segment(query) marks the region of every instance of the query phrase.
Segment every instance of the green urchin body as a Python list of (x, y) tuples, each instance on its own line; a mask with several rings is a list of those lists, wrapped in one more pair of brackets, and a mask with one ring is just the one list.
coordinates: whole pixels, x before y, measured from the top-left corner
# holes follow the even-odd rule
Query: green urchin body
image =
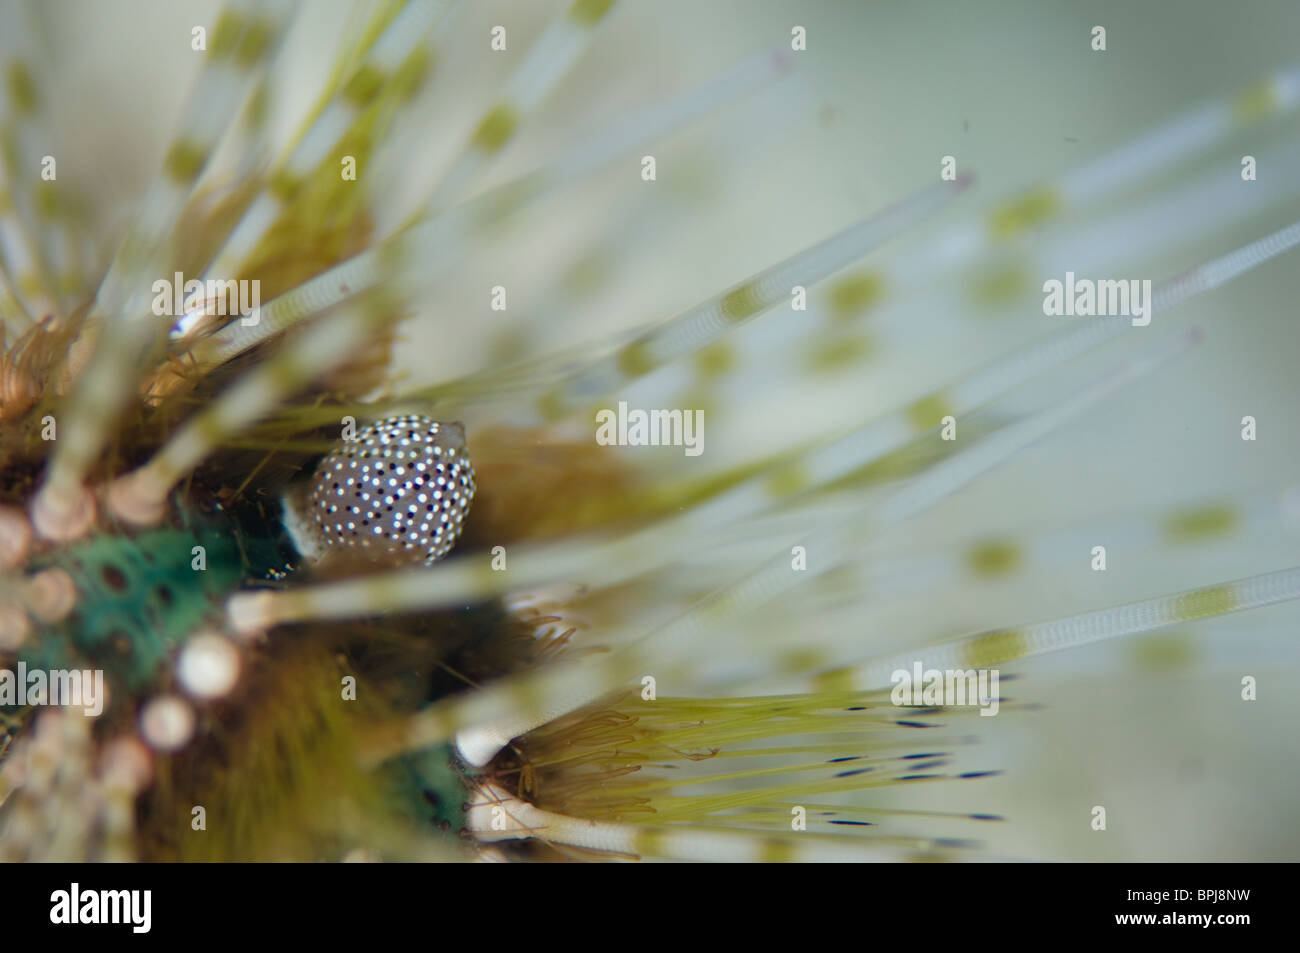
[(68, 549), (53, 551), (36, 569), (59, 568), (70, 574), (79, 596), (75, 609), (19, 655), (28, 666), (49, 669), (91, 666), (103, 669), (111, 684), (137, 694), (155, 683), (168, 656), (213, 615), (223, 598), (247, 580), (262, 577), (283, 558), (273, 538), (250, 537), (228, 520), (219, 522), (208, 518), (188, 518), (181, 527), (152, 530), (134, 535), (102, 534)]

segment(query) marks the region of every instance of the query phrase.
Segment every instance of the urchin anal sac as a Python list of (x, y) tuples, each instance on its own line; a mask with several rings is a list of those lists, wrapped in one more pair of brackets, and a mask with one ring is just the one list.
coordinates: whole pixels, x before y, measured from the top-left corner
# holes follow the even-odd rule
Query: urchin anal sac
[(342, 441), (316, 468), (310, 495), (310, 513), (320, 535), (320, 541), (329, 551), (348, 550), (348, 554), (391, 565), (433, 563), (452, 549), (460, 535), (475, 492), (474, 472), (467, 452), (463, 427), (458, 423), (442, 423), (420, 415), (402, 415), (379, 419), (359, 431), (354, 439)]

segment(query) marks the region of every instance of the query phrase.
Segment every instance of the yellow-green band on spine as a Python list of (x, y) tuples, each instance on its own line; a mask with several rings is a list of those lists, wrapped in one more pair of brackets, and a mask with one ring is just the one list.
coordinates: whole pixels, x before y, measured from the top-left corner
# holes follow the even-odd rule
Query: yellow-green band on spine
[(519, 119), (517, 111), (507, 103), (499, 103), (485, 115), (472, 136), (473, 145), (484, 152), (491, 153), (500, 150), (513, 135), (518, 125)]
[(344, 87), (340, 95), (343, 100), (358, 108), (362, 108), (370, 104), (379, 94), (388, 76), (384, 72), (373, 66), (367, 64), (359, 67)]
[(810, 484), (808, 474), (796, 461), (780, 467), (768, 477), (765, 483), (766, 489), (770, 496), (776, 499), (784, 499), (808, 488)]
[(1025, 195), (1002, 206), (994, 211), (990, 223), (990, 229), (994, 238), (1005, 239), (1015, 236), (1021, 232), (1042, 224), (1054, 217), (1060, 210), (1063, 205), (1056, 191), (1046, 186), (1030, 192)]
[(1176, 542), (1195, 542), (1227, 535), (1238, 525), (1238, 514), (1234, 507), (1224, 504), (1217, 504), (1179, 511), (1173, 514), (1166, 520), (1164, 528), (1169, 538)]
[(631, 343), (623, 348), (617, 356), (617, 366), (620, 372), (629, 378), (635, 378), (643, 376), (656, 368), (658, 364), (653, 355), (651, 343), (649, 340), (639, 340)]
[(1234, 611), (1238, 604), (1235, 587), (1230, 584), (1208, 587), (1182, 595), (1175, 600), (1172, 613), (1176, 621), (1185, 621), (1225, 614)]
[(24, 63), (16, 62), (10, 64), (7, 70), (6, 81), (9, 96), (15, 107), (15, 111), (20, 115), (31, 115), (37, 111), (39, 104), (39, 99), (36, 86), (30, 72)]
[(945, 416), (955, 416), (951, 406), (945, 397), (940, 393), (936, 392), (920, 399), (912, 404), (905, 410), (909, 424), (917, 430), (927, 431), (939, 426)]
[(174, 182), (183, 185), (190, 185), (196, 180), (208, 158), (208, 150), (206, 145), (187, 140), (179, 140), (172, 145), (163, 164), (168, 177)]
[(967, 554), (967, 562), (972, 572), (981, 577), (993, 577), (1010, 573), (1019, 567), (1023, 560), (1023, 554), (1020, 547), (1012, 540), (998, 539), (984, 541), (973, 546)]
[(828, 303), (832, 317), (841, 321), (849, 320), (861, 314), (876, 304), (883, 297), (884, 287), (884, 279), (875, 272), (860, 272), (843, 277), (830, 286), (828, 297)]
[(1269, 116), (1277, 109), (1279, 102), (1276, 89), (1271, 80), (1259, 84), (1243, 92), (1234, 103), (1234, 113), (1238, 120), (1244, 122), (1253, 122)]
[(599, 23), (613, 6), (615, 0), (575, 0), (569, 11), (570, 18), (583, 26), (590, 27)]
[(1028, 271), (1021, 264), (1009, 264), (987, 271), (982, 271), (970, 277), (970, 298), (974, 304), (985, 307), (989, 307), (1008, 304), (1028, 292), (1032, 287)]
[(227, 9), (221, 13), (213, 33), (210, 52), (215, 59), (223, 59), (232, 58), (240, 41), (243, 28), (243, 19), (235, 10)]
[(276, 33), (276, 27), (271, 23), (261, 19), (250, 22), (241, 37), (235, 52), (236, 62), (242, 66), (250, 66), (261, 60), (265, 55), (271, 44)]
[(729, 292), (722, 300), (720, 308), (723, 319), (732, 323), (744, 320), (758, 313), (768, 306), (769, 302), (765, 301), (757, 285), (748, 281)]
[(1016, 629), (1007, 629), (987, 633), (972, 640), (965, 648), (966, 664), (979, 668), (988, 667), (1017, 659), (1028, 653), (1029, 645), (1024, 632)]

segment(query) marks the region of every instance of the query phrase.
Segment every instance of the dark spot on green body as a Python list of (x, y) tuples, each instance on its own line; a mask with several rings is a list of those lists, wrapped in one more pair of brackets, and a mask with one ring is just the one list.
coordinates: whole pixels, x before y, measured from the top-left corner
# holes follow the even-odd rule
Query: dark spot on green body
[[(70, 549), (55, 552), (33, 568), (60, 567), (71, 575), (79, 597), (74, 611), (60, 623), (47, 628), (19, 654), (29, 669), (103, 668), (111, 697), (127, 700), (156, 684), (174, 650), (206, 623), (218, 620), (224, 599), (239, 586), (266, 578), (271, 568), (285, 562), (278, 527), (259, 526), (251, 532), (224, 514), (213, 518), (184, 517), (181, 526), (152, 530), (133, 535), (105, 533), (93, 537)], [(206, 549), (207, 570), (192, 569), (194, 546)]]

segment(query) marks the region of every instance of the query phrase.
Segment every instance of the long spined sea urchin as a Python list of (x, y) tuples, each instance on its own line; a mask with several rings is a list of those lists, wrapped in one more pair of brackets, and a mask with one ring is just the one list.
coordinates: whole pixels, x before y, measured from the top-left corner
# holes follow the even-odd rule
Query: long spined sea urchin
[[(984, 681), (962, 700), (918, 690), (899, 706), (896, 673), (987, 671), (1044, 652), (1296, 598), (1300, 569), (1285, 569), (1066, 617), (945, 640), (940, 624), (876, 635), (865, 623), (890, 602), (912, 605), (960, 579), (995, 580), (1092, 552), (1091, 539), (979, 539), (910, 556), (897, 550), (941, 501), (1196, 344), (1196, 332), (1139, 338), (1149, 321), (1295, 247), (1300, 226), (1254, 232), (1235, 249), (1215, 236), (1295, 198), (1294, 183), (1270, 181), (1223, 202), (1238, 170), (1162, 181), (1162, 171), (1224, 147), (1300, 104), (1300, 71), (1283, 70), (1239, 98), (1216, 100), (968, 218), (957, 217), (972, 181), (943, 156), (913, 194), (666, 319), (591, 333), (566, 349), (509, 314), (506, 282), (483, 286), (501, 359), (427, 383), (388, 374), (395, 341), (448, 341), (463, 324), (428, 306), (429, 293), (532, 226), (554, 201), (617, 169), (633, 189), (660, 188), (655, 152), (671, 133), (788, 75), (810, 48), (804, 26), (692, 89), (545, 155), (530, 172), (487, 180), (495, 159), (541, 112), (609, 18), (614, 3), (584, 0), (557, 7), (550, 23), (491, 24), (480, 55), (507, 57), (507, 76), (434, 178), (400, 190), (387, 177), (419, 169), (396, 143), (404, 127), (422, 124), (448, 48), (478, 34), (462, 2), (390, 1), (367, 8), (345, 40), (299, 133), (283, 144), (268, 126), (273, 93), (296, 80), (286, 38), (320, 15), (310, 7), (232, 2), (183, 39), (202, 64), (156, 179), (116, 231), (94, 183), (59, 175), (38, 9), (4, 8), (6, 95), (0, 301), (6, 340), (0, 375), (4, 510), (0, 510), (0, 643), (11, 677), (0, 685), (0, 854), (8, 858), (176, 859), (467, 858), (887, 859), (971, 854), (993, 812), (930, 810), (895, 798), (925, 782), (988, 777), (992, 769), (956, 767), (959, 749), (990, 730), (982, 714), (1021, 707)], [(1049, 328), (931, 392), (898, 394), (888, 412), (795, 426), (769, 413), (818, 376), (853, 384), (871, 378), (873, 351), (906, 338), (899, 317), (943, 327), (969, 312), (1035, 308), (1037, 284), (1056, 276), (1169, 265), (1129, 235), (1181, 248), (1187, 208), (1212, 254), (1178, 258), (1143, 306)], [(1274, 520), (1282, 505), (1218, 500), (1123, 524), (1163, 526), (1162, 543), (1185, 545)], [(859, 265), (871, 251), (940, 215), (945, 231), (894, 259)], [(103, 675), (94, 719), (48, 706), (68, 699), (72, 675)], [(686, 424), (708, 419), (709, 455), (640, 449), (684, 441)], [(1124, 340), (1105, 368), (1055, 380), (1071, 362), (1111, 340)], [(546, 310), (585, 286), (558, 280), (532, 303), (557, 332), (566, 316)], [(1275, 135), (1267, 165), (1295, 159), (1295, 136)], [(585, 263), (588, 282), (605, 242), (597, 238)], [(16, 672), (52, 673), (38, 691)], [(644, 207), (614, 226), (645, 227)]]

